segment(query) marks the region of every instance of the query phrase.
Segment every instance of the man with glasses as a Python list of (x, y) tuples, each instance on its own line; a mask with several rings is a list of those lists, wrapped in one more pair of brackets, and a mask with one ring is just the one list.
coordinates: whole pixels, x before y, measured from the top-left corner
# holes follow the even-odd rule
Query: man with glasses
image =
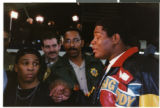
[[(64, 81), (67, 82), (71, 89), (72, 90), (82, 90), (84, 94), (84, 95), (89, 97), (92, 93), (94, 91), (96, 82), (99, 80), (103, 71), (103, 65), (100, 60), (96, 59), (91, 56), (85, 55), (87, 54), (82, 53), (82, 48), (84, 45), (84, 40), (82, 40), (81, 33), (78, 29), (72, 28), (69, 29), (67, 29), (64, 34), (64, 41), (63, 45), (65, 50), (66, 50), (66, 54), (61, 58), (63, 59), (58, 60), (54, 66), (53, 65), (52, 71), (56, 74), (52, 74), (50, 78), (51, 79), (50, 81), (56, 80), (59, 79)], [(54, 96), (55, 91), (51, 89), (50, 96)]]

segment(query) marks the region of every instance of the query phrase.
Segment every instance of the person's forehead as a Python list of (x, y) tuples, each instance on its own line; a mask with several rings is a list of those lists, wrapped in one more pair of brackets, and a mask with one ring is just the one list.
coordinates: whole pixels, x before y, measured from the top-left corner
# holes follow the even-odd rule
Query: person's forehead
[(52, 38), (50, 39), (46, 39), (42, 42), (45, 44), (57, 44), (57, 39), (56, 38)]
[(67, 31), (65, 34), (65, 38), (77, 38), (75, 37), (80, 38), (80, 36), (78, 32), (76, 31)]
[(94, 30), (94, 32), (104, 31), (103, 30), (103, 26), (97, 25)]
[(38, 60), (38, 57), (34, 54), (26, 54), (22, 56), (21, 56), (19, 60), (30, 60), (31, 59)]

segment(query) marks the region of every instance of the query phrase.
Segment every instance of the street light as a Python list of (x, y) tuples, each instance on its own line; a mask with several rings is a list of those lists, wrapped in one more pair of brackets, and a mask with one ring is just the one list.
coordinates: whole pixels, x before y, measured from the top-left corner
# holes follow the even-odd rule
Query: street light
[(11, 11), (10, 14), (10, 32), (12, 28), (12, 19), (17, 19), (18, 17), (18, 12), (14, 11)]
[(11, 18), (16, 19), (18, 18), (18, 12), (14, 11), (11, 11)]
[(39, 14), (36, 18), (36, 21), (39, 23), (43, 23), (44, 19), (44, 17), (40, 15)]
[(77, 15), (73, 15), (75, 16), (72, 16), (72, 20), (75, 22), (78, 22), (79, 18)]

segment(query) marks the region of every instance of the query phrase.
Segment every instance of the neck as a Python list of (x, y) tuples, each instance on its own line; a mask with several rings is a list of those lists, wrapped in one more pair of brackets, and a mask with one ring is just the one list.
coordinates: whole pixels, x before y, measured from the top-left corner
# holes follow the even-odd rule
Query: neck
[(81, 65), (83, 61), (82, 54), (78, 54), (80, 55), (76, 57), (70, 57), (69, 59), (74, 63), (79, 66), (81, 66)]
[(111, 60), (120, 54), (129, 49), (129, 47), (124, 45), (121, 46), (116, 48), (115, 49), (112, 53), (112, 54), (109, 58), (109, 62)]
[(56, 62), (58, 59), (58, 57), (57, 57), (53, 59), (49, 59), (48, 57), (48, 61), (49, 63), (52, 62)]
[(30, 89), (35, 87), (39, 84), (39, 80), (37, 78), (36, 80), (30, 83), (29, 82), (25, 82), (19, 81), (19, 86), (23, 89)]

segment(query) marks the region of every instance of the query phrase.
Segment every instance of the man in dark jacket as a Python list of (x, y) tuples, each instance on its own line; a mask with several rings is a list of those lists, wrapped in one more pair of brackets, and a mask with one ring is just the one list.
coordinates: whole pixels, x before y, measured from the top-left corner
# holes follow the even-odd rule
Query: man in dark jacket
[(43, 67), (46, 68), (47, 68), (45, 72), (46, 73), (42, 73), (42, 78), (44, 82), (49, 76), (51, 72), (51, 68), (56, 61), (60, 58), (59, 54), (60, 48), (61, 50), (61, 45), (60, 38), (57, 34), (56, 32), (46, 31), (43, 34), (42, 32), (41, 47), (41, 48), (44, 53), (43, 57), (42, 55), (42, 61), (43, 59), (44, 63)]
[[(66, 54), (60, 59), (59, 59), (53, 67), (52, 70), (54, 73), (50, 78), (51, 81), (56, 79), (60, 79), (66, 82), (70, 85), (71, 89), (76, 91), (77, 90), (82, 90), (85, 96), (90, 96), (94, 90), (95, 88), (95, 86), (100, 77), (103, 73), (103, 65), (100, 60), (96, 59), (92, 57), (82, 53), (82, 48), (84, 44), (84, 42), (82, 39), (80, 31), (78, 29), (70, 28), (72, 29), (67, 29), (64, 34), (64, 42), (63, 44), (66, 51)], [(55, 93), (53, 89), (50, 94), (52, 94), (51, 95)]]
[(109, 62), (108, 66), (106, 67), (106, 71), (103, 77), (97, 86), (93, 101), (94, 104), (98, 104), (104, 106), (111, 107), (120, 106), (124, 107), (137, 106), (148, 106), (150, 107), (159, 105), (159, 82), (158, 61), (157, 61), (153, 58), (143, 56), (138, 54), (138, 48), (136, 47), (130, 47), (134, 44), (131, 44), (133, 40), (129, 40), (131, 37), (126, 36), (125, 22), (121, 21), (115, 20), (108, 22), (104, 18), (104, 20), (98, 22), (94, 30), (94, 38), (91, 43), (93, 45), (92, 48), (96, 58), (104, 58), (108, 60)]
[[(49, 96), (49, 90), (47, 86), (39, 81), (38, 76), (39, 72), (43, 70), (41, 66), (42, 66), (41, 62), (41, 58), (40, 54), (37, 50), (28, 48), (26, 48), (18, 51), (16, 56), (15, 65), (14, 69), (17, 74), (17, 78), (16, 82), (15, 79), (12, 84), (8, 85), (4, 93), (4, 106), (50, 106), (52, 102), (52, 100)], [(15, 82), (17, 83), (14, 83)]]

